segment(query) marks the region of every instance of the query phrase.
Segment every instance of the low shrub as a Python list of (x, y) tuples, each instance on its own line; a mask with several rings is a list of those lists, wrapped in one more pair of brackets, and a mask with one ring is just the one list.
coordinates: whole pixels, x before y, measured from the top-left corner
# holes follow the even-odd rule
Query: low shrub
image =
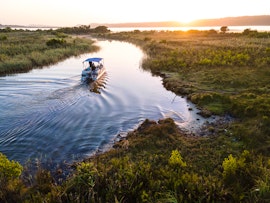
[(63, 39), (62, 38), (60, 39), (57, 38), (57, 39), (54, 38), (49, 40), (46, 42), (47, 47), (48, 46), (57, 48), (55, 47), (61, 47), (66, 46), (67, 42)]

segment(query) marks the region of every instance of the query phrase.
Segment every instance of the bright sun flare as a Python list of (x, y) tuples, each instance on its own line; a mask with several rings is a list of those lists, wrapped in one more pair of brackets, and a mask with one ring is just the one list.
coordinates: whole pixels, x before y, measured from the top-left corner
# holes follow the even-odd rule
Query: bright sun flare
[(16, 0), (12, 1), (3, 1), (0, 8), (1, 18), (0, 24), (17, 24), (21, 25), (38, 24), (64, 26), (74, 26), (79, 24), (102, 23), (150, 22), (173, 21), (177, 21), (183, 23), (188, 23), (195, 20), (204, 19), (208, 19), (249, 15), (269, 15), (269, 0), (228, 0), (224, 1), (210, 0), (168, 0), (164, 1), (148, 0), (125, 1), (121, 0), (110, 1), (106, 0), (99, 0), (94, 4), (90, 1), (82, 0), (83, 4), (79, 4), (75, 1), (53, 0), (41, 1), (31, 0), (23, 1)]

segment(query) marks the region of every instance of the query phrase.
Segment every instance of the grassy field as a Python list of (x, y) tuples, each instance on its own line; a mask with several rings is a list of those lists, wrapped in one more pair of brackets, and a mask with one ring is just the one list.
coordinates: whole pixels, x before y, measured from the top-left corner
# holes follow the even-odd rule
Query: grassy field
[(28, 31), (18, 30), (14, 31), (10, 30), (9, 31), (3, 30), (0, 33), (0, 76), (21, 72), (25, 72), (30, 70), (34, 68), (40, 68), (44, 66), (56, 63), (69, 57), (93, 51), (95, 51), (99, 48), (93, 45), (93, 40), (83, 38), (75, 37), (71, 35), (67, 35), (59, 32), (50, 30), (48, 31)]
[(158, 121), (145, 120), (137, 129), (129, 133), (126, 138), (115, 144), (114, 148), (105, 153), (96, 156), (75, 165), (76, 170), (63, 184), (58, 185), (49, 172), (42, 169), (38, 170), (36, 176), (26, 176), (19, 178), (23, 170), (21, 166), (8, 160), (4, 156), (0, 156), (0, 186), (0, 200), (9, 200), (15, 202), (164, 202), (270, 202), (270, 107), (270, 55), (270, 34), (246, 30), (242, 34), (218, 33), (214, 31), (162, 32), (144, 31), (98, 34), (98, 37), (126, 41), (139, 45), (147, 55), (142, 64), (143, 68), (163, 77), (164, 86), (177, 94), (186, 96), (200, 108), (204, 117), (214, 114), (233, 117), (232, 122), (223, 122), (206, 126), (207, 136), (190, 135), (180, 130), (170, 118)]
[(242, 33), (217, 33), (213, 31), (192, 31), (184, 32), (180, 31), (170, 32), (139, 31), (107, 34), (102, 37), (113, 39), (129, 41), (141, 47), (148, 56), (143, 62), (142, 67), (151, 71), (151, 72), (162, 76), (165, 87), (179, 95), (185, 95), (202, 110), (203, 116), (208, 116), (213, 114), (222, 115), (229, 115), (235, 118), (236, 122), (232, 125), (232, 129), (236, 138), (245, 141), (245, 144), (252, 149), (268, 154), (270, 147), (269, 143), (270, 125), (270, 83), (269, 85), (270, 77), (270, 33), (266, 32), (262, 33), (250, 30), (246, 30)]

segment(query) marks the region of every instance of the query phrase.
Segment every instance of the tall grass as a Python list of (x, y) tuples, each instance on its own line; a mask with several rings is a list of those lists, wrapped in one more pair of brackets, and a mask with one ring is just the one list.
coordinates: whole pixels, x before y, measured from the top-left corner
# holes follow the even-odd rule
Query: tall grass
[(3, 187), (4, 191), (0, 197), (0, 201), (15, 200), (19, 202), (164, 202), (268, 202), (270, 198), (270, 144), (270, 114), (269, 110), (270, 104), (269, 96), (270, 90), (269, 48), (270, 40), (268, 33), (247, 32), (235, 34), (222, 34), (204, 31), (174, 32), (135, 31), (131, 32), (105, 34), (98, 34), (99, 37), (129, 41), (141, 47), (149, 55), (143, 62), (143, 68), (150, 70), (155, 74), (162, 75), (165, 87), (178, 94), (185, 95), (203, 110), (213, 114), (224, 115), (228, 114), (234, 117), (234, 121), (209, 124), (204, 129), (207, 135), (202, 137), (192, 134), (186, 134), (180, 131), (172, 119), (161, 120), (157, 122), (146, 120), (134, 131), (129, 133), (126, 139), (115, 144), (114, 148), (103, 154), (98, 155), (75, 165), (76, 171), (61, 185), (57, 185), (53, 180), (51, 174), (43, 170), (39, 171), (34, 178), (33, 184), (27, 187), (17, 179), (13, 179)]
[[(268, 143), (270, 139), (269, 134), (269, 110), (270, 102), (268, 98), (270, 91), (269, 80), (270, 82), (270, 56), (269, 58), (270, 33), (260, 33), (256, 31), (245, 30), (243, 33), (222, 33), (203, 31), (191, 31), (185, 32), (179, 31), (153, 32), (140, 32), (140, 31), (104, 34), (104, 37), (109, 38), (129, 41), (140, 46), (148, 55), (142, 63), (142, 67), (164, 77), (163, 81), (165, 87), (181, 95), (185, 95), (202, 109), (203, 115), (208, 116), (212, 114), (224, 115), (227, 114), (236, 118), (241, 122), (236, 126), (242, 126), (236, 129), (235, 136), (246, 141), (248, 146), (254, 149), (260, 149), (264, 146), (269, 149)], [(241, 131), (238, 129), (247, 129)]]
[(11, 181), (8, 188), (4, 187), (4, 193), (0, 200), (15, 200), (19, 202), (135, 202), (267, 202), (270, 192), (268, 185), (270, 176), (270, 168), (269, 159), (250, 151), (244, 150), (233, 139), (229, 139), (225, 133), (221, 133), (219, 137), (188, 137), (179, 131), (171, 118), (157, 122), (145, 120), (137, 130), (129, 133), (127, 139), (118, 143), (110, 150), (75, 165), (76, 170), (63, 184), (57, 185), (49, 172), (41, 169), (32, 177), (31, 184), (27, 186), (19, 180), (15, 182)]
[(10, 74), (18, 72), (24, 72), (30, 70), (34, 68), (40, 67), (52, 64), (58, 62), (71, 56), (77, 55), (88, 52), (92, 51), (96, 51), (99, 47), (94, 46), (92, 40), (84, 38), (75, 38), (64, 34), (60, 35), (56, 32), (50, 31), (37, 31), (33, 32), (27, 31), (13, 31), (9, 32), (1, 33), (0, 43), (1, 47), (0, 52), (0, 75)]

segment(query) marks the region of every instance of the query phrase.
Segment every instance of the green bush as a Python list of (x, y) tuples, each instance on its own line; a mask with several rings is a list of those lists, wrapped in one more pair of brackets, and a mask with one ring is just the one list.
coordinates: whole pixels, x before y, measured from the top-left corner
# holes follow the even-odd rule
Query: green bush
[(46, 42), (46, 45), (52, 47), (61, 47), (66, 46), (67, 43), (66, 42), (64, 39), (57, 39), (53, 38), (55, 39), (51, 39)]
[(6, 181), (13, 180), (11, 179), (17, 178), (21, 175), (23, 168), (18, 162), (11, 160), (13, 161), (8, 160), (6, 156), (1, 153), (0, 154), (0, 179), (1, 183), (4, 183)]
[(76, 199), (80, 202), (90, 201), (94, 201), (95, 194), (94, 190), (95, 182), (95, 176), (97, 175), (97, 171), (92, 163), (88, 163), (82, 162), (76, 168), (76, 172), (73, 176), (73, 177), (68, 180), (64, 185), (65, 191), (65, 193), (62, 198), (65, 201), (72, 202), (76, 201)]
[(208, 92), (210, 93), (194, 93), (190, 98), (192, 102), (196, 104), (202, 108), (207, 110), (217, 115), (223, 115), (227, 113), (231, 112), (231, 107), (232, 103), (230, 98), (228, 95), (224, 94), (217, 93), (213, 92), (212, 93)]
[[(264, 185), (268, 182), (269, 174), (269, 167), (268, 163), (263, 160), (261, 156), (256, 156), (245, 149), (240, 156), (236, 157), (230, 154), (227, 159), (226, 157), (222, 163), (223, 171), (223, 180), (226, 187), (230, 190), (232, 195), (234, 199), (238, 201), (242, 201), (249, 198), (249, 196), (255, 196), (262, 200), (266, 196), (270, 195), (270, 188)], [(262, 192), (257, 194), (256, 191), (257, 189)], [(251, 191), (255, 189), (253, 188), (258, 188), (255, 190), (255, 194)]]
[(0, 41), (2, 41), (7, 40), (7, 36), (5, 35), (0, 35)]
[(19, 179), (18, 179), (21, 174), (23, 170), (23, 168), (18, 162), (11, 160), (13, 161), (8, 160), (6, 156), (1, 153), (0, 154), (0, 202), (17, 202), (16, 197), (17, 199), (17, 188), (20, 187)]
[(187, 166), (186, 162), (184, 162), (182, 157), (179, 151), (177, 150), (173, 150), (171, 153), (171, 155), (169, 159), (169, 165), (170, 165), (175, 168), (179, 168), (178, 167), (182, 168)]

